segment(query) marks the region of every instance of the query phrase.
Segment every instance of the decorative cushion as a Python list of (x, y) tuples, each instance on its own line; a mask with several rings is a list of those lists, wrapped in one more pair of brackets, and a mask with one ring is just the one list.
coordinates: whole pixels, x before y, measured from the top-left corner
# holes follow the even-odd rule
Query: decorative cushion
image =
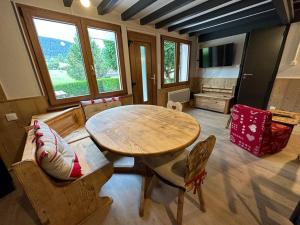
[(66, 141), (62, 138), (52, 129), (48, 125), (41, 121), (34, 121), (34, 128), (36, 147), (36, 160), (40, 167), (48, 174), (56, 178), (63, 180), (72, 180), (82, 176), (81, 169), (77, 156), (74, 151)]
[(264, 153), (269, 151), (269, 149), (265, 149), (263, 153), (261, 150), (262, 143), (265, 137), (267, 138), (271, 136), (271, 120), (272, 116), (271, 112), (250, 107), (242, 105), (235, 105), (232, 111), (232, 121), (231, 125), (230, 138), (232, 142), (236, 144), (257, 156), (262, 156)]
[(86, 120), (88, 119), (99, 112), (103, 111), (104, 110), (122, 105), (121, 102), (121, 97), (113, 97), (111, 98), (106, 98), (91, 100), (85, 101), (81, 101), (81, 104), (84, 110)]
[(272, 113), (268, 111), (254, 108), (248, 106), (236, 104), (233, 108), (231, 116), (232, 118), (230, 134), (230, 139), (232, 143), (234, 143), (250, 152), (256, 156), (260, 157), (266, 154), (274, 153), (279, 151), (286, 146), (292, 131), (289, 127), (280, 124), (272, 123)]

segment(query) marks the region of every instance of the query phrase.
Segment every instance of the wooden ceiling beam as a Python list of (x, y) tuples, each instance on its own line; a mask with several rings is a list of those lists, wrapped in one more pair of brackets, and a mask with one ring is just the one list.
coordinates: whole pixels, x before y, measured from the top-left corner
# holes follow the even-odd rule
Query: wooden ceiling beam
[(234, 11), (240, 10), (240, 9), (254, 5), (263, 2), (260, 0), (243, 0), (230, 5), (229, 5), (213, 11), (185, 21), (181, 23), (179, 23), (169, 27), (168, 30), (169, 32), (174, 31), (178, 29), (184, 28), (184, 27), (199, 23), (199, 22), (204, 21), (230, 13)]
[(67, 7), (71, 7), (71, 6), (73, 2), (73, 0), (63, 0), (64, 6)]
[(227, 23), (231, 21), (237, 20), (255, 14), (263, 13), (264, 12), (271, 9), (274, 9), (272, 2), (259, 6), (241, 11), (230, 15), (213, 20), (194, 26), (183, 29), (179, 31), (180, 34), (189, 33), (201, 30), (205, 28)]
[(115, 5), (118, 1), (119, 0), (104, 0), (98, 5), (97, 10), (99, 15), (103, 15), (109, 12)]
[(194, 36), (194, 35), (198, 36), (203, 35), (209, 33), (216, 32), (227, 29), (234, 28), (238, 28), (241, 26), (248, 26), (252, 24), (253, 23), (264, 21), (267, 21), (276, 18), (278, 18), (276, 10), (274, 8), (274, 10), (263, 13), (249, 17), (224, 24), (222, 24), (212, 27), (202, 30), (195, 32), (190, 33), (190, 36)]
[[(276, 11), (277, 13), (280, 18), (282, 24), (286, 24), (290, 23), (291, 19), (291, 17), (288, 9), (285, 7), (284, 0), (272, 0), (273, 4), (276, 9)], [(286, 1), (291, 1), (289, 0), (288, 0)]]
[(159, 22), (155, 24), (155, 28), (162, 28), (162, 27), (170, 25), (178, 21), (198, 14), (213, 8), (228, 2), (228, 0), (209, 0), (194, 7), (184, 11), (166, 19)]
[(249, 24), (242, 26), (230, 28), (211, 33), (206, 34), (199, 36), (198, 37), (198, 42), (203, 42), (221, 38), (227, 37), (240, 34), (251, 32), (253, 30), (267, 28), (277, 26), (281, 24), (281, 22), (277, 15), (276, 16), (267, 20), (260, 21), (255, 23)]
[(121, 14), (121, 17), (123, 21), (129, 20), (132, 17), (147, 7), (153, 3), (157, 1), (158, 0), (139, 0), (138, 2), (133, 5)]
[(140, 22), (141, 25), (145, 25), (165, 15), (190, 3), (194, 1), (195, 0), (175, 0), (171, 2), (157, 10), (146, 16), (141, 19)]

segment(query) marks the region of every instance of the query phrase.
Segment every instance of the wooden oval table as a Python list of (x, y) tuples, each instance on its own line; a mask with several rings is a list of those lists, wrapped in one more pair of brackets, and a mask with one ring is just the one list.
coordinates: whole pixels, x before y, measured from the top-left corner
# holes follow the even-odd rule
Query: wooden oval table
[(192, 144), (198, 138), (200, 131), (200, 126), (196, 120), (191, 116), (185, 113), (157, 106), (149, 105), (128, 105), (109, 109), (99, 113), (90, 118), (86, 123), (86, 129), (97, 144), (104, 149), (117, 154), (134, 157), (134, 167), (114, 167), (115, 173), (136, 173), (145, 175), (142, 180), (139, 214), (143, 217), (144, 199), (147, 198), (145, 191), (150, 184), (150, 178), (145, 171), (142, 163), (138, 163), (137, 157), (153, 156), (182, 150)]
[(129, 105), (114, 108), (100, 112), (89, 119), (86, 123), (86, 129), (99, 146), (106, 150), (119, 154), (127, 156), (139, 157), (140, 156), (151, 156), (182, 150), (192, 144), (197, 138), (200, 132), (200, 126), (196, 119), (188, 114), (158, 106), (148, 105)]

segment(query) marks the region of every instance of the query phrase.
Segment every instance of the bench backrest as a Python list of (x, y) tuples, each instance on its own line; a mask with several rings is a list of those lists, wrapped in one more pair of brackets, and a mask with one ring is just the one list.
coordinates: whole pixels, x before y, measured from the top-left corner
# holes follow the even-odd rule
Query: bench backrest
[(219, 95), (229, 96), (233, 96), (234, 95), (235, 87), (234, 85), (232, 88), (228, 88), (216, 87), (206, 85), (202, 85), (202, 92), (205, 93), (209, 93)]
[(87, 120), (94, 115), (104, 110), (116, 107), (123, 105), (122, 104), (119, 98), (113, 99), (111, 98), (106, 101), (106, 99), (103, 103), (103, 100), (98, 102), (97, 100), (87, 101), (82, 101), (81, 104), (82, 107), (84, 112), (85, 118)]
[(41, 120), (46, 123), (46, 124), (57, 132), (60, 136), (64, 137), (71, 133), (77, 129), (84, 126), (85, 124), (85, 118), (83, 110), (81, 107), (74, 107), (63, 111), (50, 113), (39, 115), (33, 116), (32, 118), (32, 122), (36, 119)]

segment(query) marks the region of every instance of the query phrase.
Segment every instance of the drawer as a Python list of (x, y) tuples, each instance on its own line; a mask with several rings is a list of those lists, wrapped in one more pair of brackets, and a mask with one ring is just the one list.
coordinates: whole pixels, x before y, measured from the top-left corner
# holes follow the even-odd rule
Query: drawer
[(201, 108), (208, 109), (220, 112), (224, 112), (225, 107), (226, 103), (226, 101), (224, 100), (212, 99), (210, 98), (196, 97), (195, 102), (195, 106)]

